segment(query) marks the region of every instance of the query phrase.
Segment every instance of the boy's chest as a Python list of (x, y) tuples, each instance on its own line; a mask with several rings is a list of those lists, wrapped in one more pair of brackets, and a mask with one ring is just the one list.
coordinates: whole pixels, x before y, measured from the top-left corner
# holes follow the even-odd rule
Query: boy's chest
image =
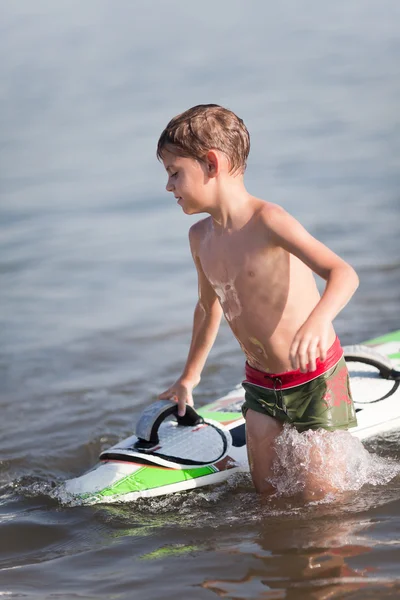
[(249, 240), (244, 244), (239, 237), (233, 237), (227, 240), (205, 240), (200, 249), (199, 256), (203, 271), (210, 283), (215, 287), (224, 284), (256, 283), (260, 279), (264, 279), (274, 270), (277, 258), (276, 248), (272, 248), (265, 244), (261, 244), (256, 240)]

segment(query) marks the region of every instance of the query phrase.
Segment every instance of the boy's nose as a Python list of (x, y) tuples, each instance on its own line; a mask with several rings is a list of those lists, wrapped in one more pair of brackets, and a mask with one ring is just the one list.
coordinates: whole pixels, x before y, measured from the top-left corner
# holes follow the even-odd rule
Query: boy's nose
[(168, 192), (173, 191), (174, 187), (168, 179), (166, 186), (166, 189)]

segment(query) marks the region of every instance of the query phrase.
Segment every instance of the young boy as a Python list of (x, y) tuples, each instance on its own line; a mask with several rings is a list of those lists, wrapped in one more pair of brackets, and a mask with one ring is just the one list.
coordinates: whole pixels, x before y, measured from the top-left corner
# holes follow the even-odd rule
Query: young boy
[[(250, 146), (249, 134), (242, 120), (232, 112), (217, 105), (197, 105), (172, 119), (160, 136), (157, 153), (168, 174), (167, 191), (172, 192), (185, 214), (209, 213), (208, 217), (193, 224), (189, 233), (191, 251), (198, 275), (199, 299), (195, 308), (192, 338), (187, 360), (181, 375), (173, 385), (159, 397), (177, 401), (179, 414), (184, 414), (186, 404), (193, 405), (192, 390), (199, 382), (204, 364), (216, 337), (223, 313), (246, 357), (245, 401), (242, 409), (246, 419), (247, 447), (252, 478), (258, 492), (270, 491), (269, 479), (275, 454), (274, 441), (288, 422), (301, 432), (310, 429), (346, 429), (357, 424), (348, 381), (348, 375), (341, 347), (331, 322), (349, 300), (358, 286), (358, 278), (353, 268), (311, 235), (280, 206), (251, 196), (244, 187), (244, 173)], [(324, 293), (320, 297), (312, 272), (327, 281)]]

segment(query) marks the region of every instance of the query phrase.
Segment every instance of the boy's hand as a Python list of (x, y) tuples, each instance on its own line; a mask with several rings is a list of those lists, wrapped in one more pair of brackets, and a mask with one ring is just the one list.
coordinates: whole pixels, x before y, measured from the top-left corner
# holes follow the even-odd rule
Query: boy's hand
[(291, 364), (294, 370), (300, 369), (301, 373), (316, 371), (316, 359), (319, 358), (322, 362), (326, 359), (328, 348), (328, 343), (330, 323), (308, 319), (298, 331), (293, 340), (289, 353)]
[(159, 399), (169, 399), (177, 402), (178, 406), (178, 416), (184, 416), (186, 409), (186, 403), (190, 406), (194, 406), (192, 392), (194, 387), (198, 384), (198, 381), (196, 382), (179, 378), (173, 385), (161, 394), (159, 395)]

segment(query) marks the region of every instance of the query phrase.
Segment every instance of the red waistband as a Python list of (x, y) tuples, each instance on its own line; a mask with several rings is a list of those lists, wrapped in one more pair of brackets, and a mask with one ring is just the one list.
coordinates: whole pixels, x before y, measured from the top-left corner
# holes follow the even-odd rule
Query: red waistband
[(245, 367), (245, 374), (246, 378), (244, 383), (250, 383), (274, 390), (278, 379), (279, 381), (279, 388), (287, 388), (297, 386), (312, 380), (323, 374), (335, 366), (343, 356), (343, 351), (338, 336), (334, 342), (328, 351), (326, 359), (322, 361), (317, 357), (315, 371), (303, 373), (299, 370), (290, 371), (277, 374), (267, 373), (254, 368), (246, 362)]

